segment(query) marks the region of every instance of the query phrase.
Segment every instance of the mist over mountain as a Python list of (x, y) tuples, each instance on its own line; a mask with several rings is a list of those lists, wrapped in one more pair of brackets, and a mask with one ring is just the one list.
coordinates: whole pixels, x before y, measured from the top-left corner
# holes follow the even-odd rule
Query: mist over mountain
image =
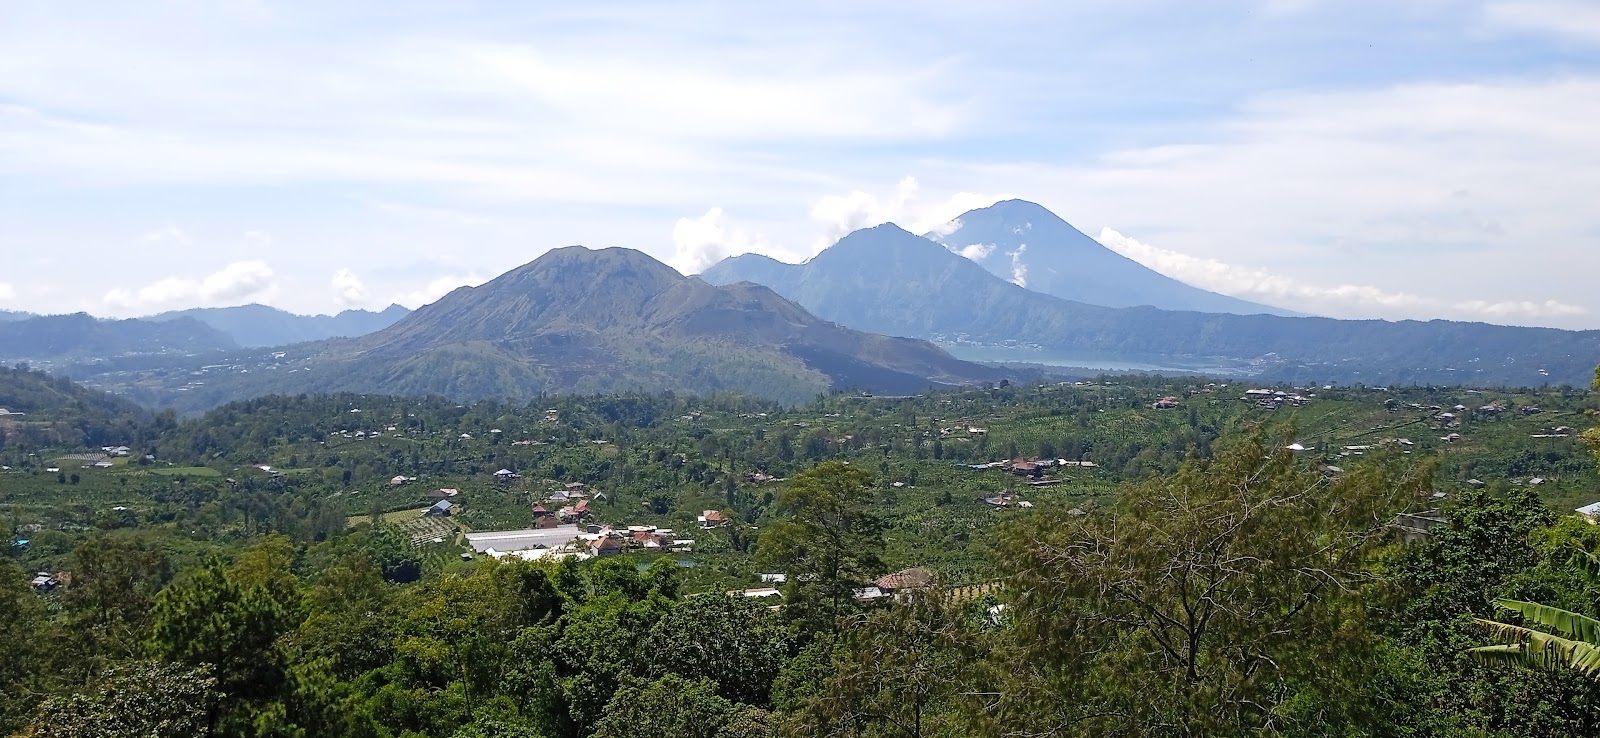
[(0, 310), (0, 322), (10, 322), (23, 320), (34, 317), (39, 317), (34, 314), (25, 312), (5, 310)]
[(393, 304), (379, 312), (364, 310), (346, 310), (334, 315), (299, 315), (266, 305), (252, 304), (237, 307), (203, 308), (164, 312), (145, 318), (154, 321), (168, 321), (186, 317), (195, 319), (227, 334), (241, 347), (261, 347), (282, 345), (340, 337), (359, 337), (388, 327), (407, 315), (410, 311), (402, 306)]
[(926, 236), (969, 258), (994, 275), (1037, 292), (1092, 305), (1111, 307), (1150, 306), (1163, 309), (1242, 314), (1298, 315), (1293, 312), (1203, 290), (1161, 274), (1107, 248), (1041, 205), (1022, 200), (1008, 200), (963, 214), (953, 222), (958, 227), (947, 233), (933, 233)]
[(1600, 353), (1600, 331), (1571, 331), (1444, 321), (1361, 321), (1161, 310), (1149, 307), (1109, 308), (1060, 299), (1020, 287), (931, 241), (889, 224), (854, 232), (802, 265), (789, 265), (751, 254), (723, 260), (700, 276), (715, 285), (758, 280), (824, 318), (861, 330), (936, 340), (967, 358), (1064, 364), (1064, 357), (1316, 381), (1388, 383), (1431, 383), (1533, 386), (1552, 382), (1587, 386)]

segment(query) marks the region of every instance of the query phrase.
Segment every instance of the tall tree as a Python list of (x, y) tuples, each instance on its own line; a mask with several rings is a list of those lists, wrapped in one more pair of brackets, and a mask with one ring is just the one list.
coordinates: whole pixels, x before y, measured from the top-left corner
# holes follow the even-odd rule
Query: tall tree
[(925, 738), (966, 734), (959, 722), (959, 702), (969, 661), (968, 636), (957, 611), (951, 609), (944, 591), (917, 591), (894, 606), (851, 618), (841, 636), (843, 647), (825, 682), (785, 726), (788, 734), (802, 736)]
[[(1059, 735), (1216, 735), (1283, 729), (1293, 718), (1296, 699), (1336, 708), (1362, 702), (1349, 697), (1370, 669), (1370, 640), (1360, 622), (1357, 591), (1370, 580), (1369, 555), (1385, 539), (1391, 514), (1429, 489), (1426, 471), (1412, 474), (1379, 462), (1329, 479), (1258, 434), (1228, 448), (1214, 461), (1191, 460), (1173, 477), (1161, 477), (1124, 489), (1113, 506), (1084, 516), (1044, 512), (1008, 531), (1000, 545), (1000, 562), (1013, 602), (1015, 627), (995, 656), (992, 694), (977, 713), (986, 731), (1039, 731)], [(1308, 722), (1335, 725), (1357, 718), (1329, 709)]]
[(265, 587), (242, 586), (229, 579), (219, 563), (214, 563), (161, 591), (154, 613), (154, 632), (149, 646), (157, 658), (202, 668), (226, 699), (211, 721), (213, 732), (225, 719), (231, 722), (248, 719), (247, 708), (265, 703), (280, 695), (285, 687), (284, 659), (276, 641), (289, 628), (289, 620)]
[(880, 553), (883, 546), (882, 521), (871, 511), (872, 474), (843, 462), (829, 461), (796, 475), (776, 498), (777, 521), (760, 538), (757, 558), (787, 574), (786, 611), (801, 619), (810, 619), (813, 628), (832, 629), (832, 619), (849, 611), (855, 586), (882, 572)]

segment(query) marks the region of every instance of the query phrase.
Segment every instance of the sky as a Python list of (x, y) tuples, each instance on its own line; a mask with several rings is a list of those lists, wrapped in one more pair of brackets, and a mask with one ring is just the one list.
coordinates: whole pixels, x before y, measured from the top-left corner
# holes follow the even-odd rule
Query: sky
[(1309, 313), (1352, 318), (1439, 318), (1600, 329), (1600, 207), (1600, 3), (1589, 0), (1128, 0), (1114, 4), (1025, 1), (585, 3), (203, 0), (71, 4), (0, 0), (0, 309), (126, 317), (185, 307), (265, 303), (304, 313), (423, 304), (568, 245), (637, 247), (690, 274), (728, 255), (754, 251), (797, 262), (853, 229), (892, 221), (918, 233), (937, 228), (969, 209), (1014, 196), (1040, 203), (1118, 252), (1199, 287)]

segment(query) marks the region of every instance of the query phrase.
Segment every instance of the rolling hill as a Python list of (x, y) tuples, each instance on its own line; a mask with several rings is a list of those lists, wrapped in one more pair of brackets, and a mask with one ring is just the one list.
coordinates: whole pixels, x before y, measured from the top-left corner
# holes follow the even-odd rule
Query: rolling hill
[(701, 275), (714, 285), (757, 280), (822, 316), (860, 330), (936, 340), (966, 358), (1064, 364), (1065, 357), (1310, 381), (1534, 386), (1549, 383), (1588, 386), (1600, 356), (1600, 331), (1581, 332), (1446, 321), (1362, 321), (1104, 307), (1064, 300), (1019, 287), (933, 242), (889, 224), (854, 232), (803, 265), (789, 265), (752, 255), (729, 258)]
[(240, 347), (258, 347), (277, 346), (338, 337), (359, 337), (388, 327), (408, 314), (409, 310), (399, 305), (391, 305), (382, 311), (346, 310), (334, 315), (299, 315), (265, 305), (253, 304), (243, 306), (220, 308), (200, 308), (162, 313), (144, 318), (153, 321), (167, 321), (190, 317), (229, 335)]
[(1296, 313), (1203, 290), (1156, 272), (1103, 246), (1042, 206), (1024, 200), (1011, 200), (965, 213), (952, 223), (958, 227), (945, 234), (931, 234), (927, 237), (969, 257), (992, 274), (1035, 291), (1068, 300), (1108, 307), (1152, 306), (1161, 309), (1220, 313), (1292, 315)]
[(200, 353), (235, 348), (236, 344), (229, 336), (196, 320), (188, 318), (162, 322), (136, 319), (120, 320), (102, 320), (84, 313), (65, 315), (41, 316), (12, 321), (0, 321), (0, 361), (55, 361), (113, 357), (134, 354)]

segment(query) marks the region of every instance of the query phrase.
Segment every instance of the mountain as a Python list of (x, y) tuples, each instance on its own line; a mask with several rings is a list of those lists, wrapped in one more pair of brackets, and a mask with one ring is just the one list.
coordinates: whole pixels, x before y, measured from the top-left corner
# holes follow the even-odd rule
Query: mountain
[(952, 223), (958, 227), (946, 234), (927, 234), (929, 238), (971, 258), (995, 276), (1041, 293), (1088, 304), (1111, 307), (1151, 306), (1162, 309), (1241, 314), (1297, 315), (1292, 312), (1199, 289), (1156, 272), (1103, 246), (1042, 206), (1024, 200), (1011, 200), (965, 213)]
[(338, 337), (355, 337), (367, 335), (392, 325), (410, 312), (400, 305), (392, 305), (380, 312), (361, 310), (346, 310), (334, 315), (298, 315), (265, 305), (252, 304), (243, 306), (220, 308), (200, 308), (162, 313), (145, 318), (154, 321), (167, 321), (186, 317), (195, 319), (229, 335), (241, 347), (277, 346)]
[(636, 250), (571, 247), (552, 251), (481, 286), (460, 288), (372, 335), (278, 348), (267, 358), (232, 357), (214, 372), (176, 373), (191, 384), (158, 397), (141, 388), (137, 397), (148, 403), (198, 409), (245, 397), (274, 393), (348, 391), (406, 395), (440, 395), (459, 400), (495, 398), (525, 400), (550, 392), (683, 391), (702, 393), (730, 390), (790, 402), (804, 401), (831, 389), (859, 389), (888, 394), (914, 393), (930, 387), (998, 381), (1010, 373), (956, 359), (928, 341), (868, 334), (822, 320), (765, 287), (747, 283), (718, 287), (682, 274)]
[(1600, 331), (1569, 331), (1444, 321), (1363, 321), (1170, 311), (1147, 307), (1109, 308), (1060, 299), (1018, 287), (933, 242), (889, 224), (854, 232), (803, 265), (788, 265), (751, 254), (723, 260), (700, 276), (712, 284), (759, 280), (818, 315), (861, 330), (941, 341), (959, 356), (992, 360), (1083, 365), (1136, 364), (1292, 380), (1382, 383), (1422, 383), (1531, 386), (1554, 382), (1587, 387), (1600, 360)]
[(102, 358), (133, 354), (193, 353), (230, 349), (236, 346), (231, 338), (219, 331), (191, 318), (160, 322), (136, 319), (120, 320), (100, 320), (84, 313), (66, 315), (42, 316), (13, 321), (0, 322), (0, 360), (24, 360), (45, 361)]
[(35, 314), (24, 312), (5, 310), (0, 310), (0, 322), (11, 322), (23, 320), (30, 318), (37, 317)]

